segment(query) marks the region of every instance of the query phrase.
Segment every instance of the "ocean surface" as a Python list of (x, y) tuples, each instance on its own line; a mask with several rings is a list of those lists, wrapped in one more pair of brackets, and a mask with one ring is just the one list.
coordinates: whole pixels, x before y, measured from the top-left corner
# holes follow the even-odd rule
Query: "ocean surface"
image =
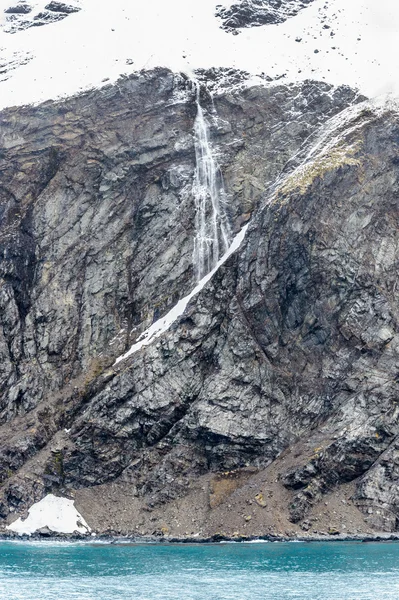
[(399, 600), (399, 543), (253, 543), (202, 545), (111, 545), (44, 542), (0, 542), (0, 600), (157, 600), (231, 600), (257, 599), (289, 600), (293, 599), (308, 600)]

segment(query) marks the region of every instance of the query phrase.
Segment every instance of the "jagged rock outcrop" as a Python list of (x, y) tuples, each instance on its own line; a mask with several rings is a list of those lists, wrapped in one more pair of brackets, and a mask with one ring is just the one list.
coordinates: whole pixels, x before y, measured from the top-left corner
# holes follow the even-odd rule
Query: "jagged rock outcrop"
[[(137, 509), (160, 510), (189, 494), (193, 483), (216, 472), (244, 472), (235, 479), (243, 485), (253, 473), (272, 473), (292, 523), (302, 522), (323, 496), (344, 485), (354, 484), (353, 502), (374, 526), (388, 530), (397, 529), (396, 480), (398, 309), (396, 301), (399, 119), (394, 109), (376, 110), (366, 104), (347, 108), (362, 100), (349, 90), (316, 83), (235, 88), (214, 98), (215, 114), (204, 87), (200, 101), (208, 110), (215, 153), (221, 165), (228, 194), (231, 222), (236, 231), (251, 217), (245, 241), (190, 303), (183, 316), (158, 340), (112, 367), (113, 360), (127, 349), (147, 326), (194, 287), (191, 261), (194, 215), (190, 197), (195, 161), (192, 133), (196, 102), (190, 81), (164, 69), (122, 80), (117, 85), (60, 103), (4, 111), (1, 130), (2, 216), (1, 288), (2, 314), (2, 518), (9, 519), (9, 510), (22, 512), (47, 492), (71, 493), (97, 486), (111, 498), (114, 483), (129, 490)], [(264, 489), (258, 509), (267, 511), (268, 494)], [(291, 463), (277, 462), (294, 447)]]
[(237, 3), (234, 3), (227, 7), (218, 5), (216, 15), (222, 19), (223, 29), (236, 34), (240, 28), (254, 27), (269, 24), (276, 24), (281, 23), (294, 16), (300, 11), (313, 2), (313, 0), (241, 0)]

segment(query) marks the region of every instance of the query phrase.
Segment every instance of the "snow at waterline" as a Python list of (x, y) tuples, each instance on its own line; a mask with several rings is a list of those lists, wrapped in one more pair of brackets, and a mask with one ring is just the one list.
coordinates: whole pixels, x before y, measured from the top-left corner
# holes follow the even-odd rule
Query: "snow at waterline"
[(46, 527), (51, 531), (57, 533), (71, 533), (78, 532), (83, 534), (92, 531), (84, 519), (75, 508), (73, 500), (49, 494), (40, 501), (32, 505), (29, 511), (28, 517), (24, 520), (20, 518), (7, 527), (7, 529), (21, 535), (30, 535), (42, 528)]
[[(324, 80), (333, 84), (347, 84), (359, 88), (362, 93), (371, 96), (388, 93), (399, 94), (399, 73), (394, 59), (399, 29), (399, 2), (393, 0), (328, 0), (317, 0), (284, 23), (245, 29), (235, 36), (220, 29), (220, 20), (215, 17), (216, 0), (130, 0), (78, 0), (74, 2), (82, 9), (59, 22), (40, 27), (34, 27), (11, 34), (3, 30), (7, 15), (3, 11), (11, 5), (10, 0), (0, 0), (0, 107), (25, 104), (73, 94), (86, 89), (115, 81), (122, 74), (164, 65), (175, 71), (193, 72), (195, 68), (234, 67), (258, 74), (262, 72), (271, 76), (284, 75), (286, 82), (311, 78)], [(33, 1), (31, 5), (38, 11), (45, 2)]]

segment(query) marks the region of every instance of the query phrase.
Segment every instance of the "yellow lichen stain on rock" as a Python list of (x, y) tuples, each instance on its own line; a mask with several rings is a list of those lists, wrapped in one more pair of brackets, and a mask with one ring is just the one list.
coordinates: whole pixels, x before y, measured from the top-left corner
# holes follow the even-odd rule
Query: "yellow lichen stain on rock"
[(264, 497), (263, 493), (259, 492), (255, 497), (255, 500), (258, 505), (263, 508), (267, 507), (267, 503)]
[(357, 142), (356, 144), (348, 145), (341, 143), (325, 153), (320, 155), (310, 162), (297, 169), (284, 183), (277, 192), (277, 197), (283, 195), (285, 196), (293, 192), (297, 192), (303, 195), (317, 178), (322, 179), (326, 174), (343, 166), (360, 166), (360, 160), (355, 156), (360, 150), (361, 143)]

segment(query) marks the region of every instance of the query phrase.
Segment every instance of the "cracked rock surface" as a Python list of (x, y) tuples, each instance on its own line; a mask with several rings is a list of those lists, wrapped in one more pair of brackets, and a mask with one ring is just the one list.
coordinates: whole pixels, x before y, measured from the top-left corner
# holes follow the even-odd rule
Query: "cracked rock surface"
[(79, 6), (53, 1), (46, 5), (43, 10), (38, 10), (36, 6), (32, 6), (24, 1), (20, 0), (18, 3), (11, 5), (4, 10), (6, 17), (4, 24), (2, 25), (4, 32), (14, 34), (23, 31), (32, 27), (37, 27), (55, 23), (65, 18), (70, 14), (77, 12), (81, 10)]

